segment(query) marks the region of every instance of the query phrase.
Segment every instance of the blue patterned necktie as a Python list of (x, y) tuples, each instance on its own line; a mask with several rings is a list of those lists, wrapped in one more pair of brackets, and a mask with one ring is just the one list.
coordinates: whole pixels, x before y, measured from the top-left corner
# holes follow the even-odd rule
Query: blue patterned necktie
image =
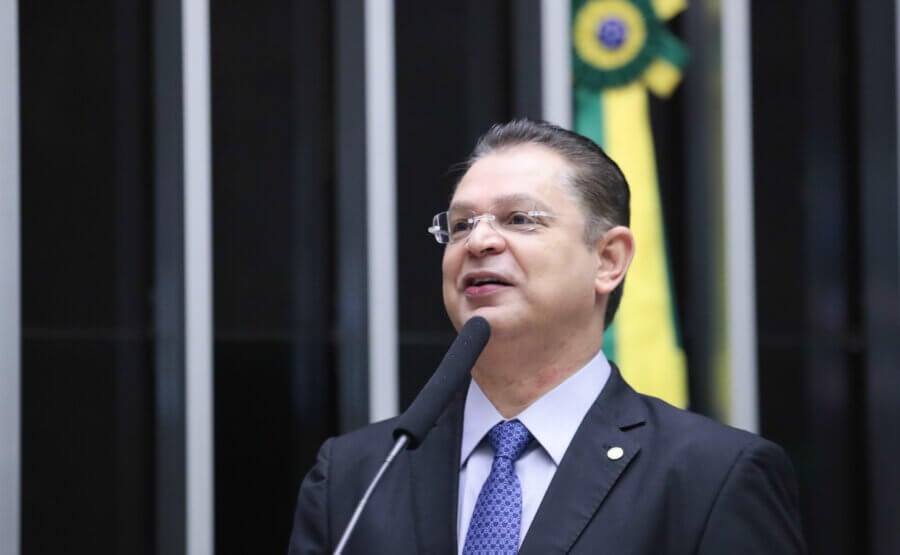
[(520, 483), (514, 468), (514, 464), (532, 439), (530, 432), (519, 420), (514, 420), (498, 424), (491, 429), (487, 436), (495, 452), (491, 471), (482, 488), (477, 499), (467, 533), (462, 555), (497, 555), (514, 554), (518, 551), (522, 509), (522, 497)]

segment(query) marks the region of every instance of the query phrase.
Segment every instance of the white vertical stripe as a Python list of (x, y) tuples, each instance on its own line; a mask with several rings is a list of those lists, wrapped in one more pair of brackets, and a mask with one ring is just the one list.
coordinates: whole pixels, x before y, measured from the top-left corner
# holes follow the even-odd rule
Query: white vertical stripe
[(572, 79), (570, 34), (571, 4), (569, 0), (541, 0), (541, 61), (542, 95), (542, 119), (570, 129), (572, 125)]
[[(898, 183), (896, 184), (898, 191), (898, 202), (897, 213), (900, 214), (900, 0), (895, 0), (895, 52), (895, 90), (897, 97), (897, 120), (896, 124), (897, 142), (898, 150), (897, 154), (898, 174)], [(897, 231), (898, 237), (898, 245), (900, 245), (900, 218), (898, 218), (898, 227)], [(900, 253), (898, 253), (898, 263), (900, 263)]]
[(751, 67), (750, 42), (750, 20), (748, 0), (730, 0), (722, 3), (722, 36), (724, 179), (725, 184), (724, 205), (727, 333), (730, 358), (730, 423), (737, 427), (756, 432), (758, 426), (756, 324), (755, 301), (755, 269), (754, 230)]
[(396, 173), (394, 63), (394, 0), (365, 0), (365, 50), (367, 209), (369, 356), (369, 378), (370, 420), (375, 421), (395, 415), (398, 409), (398, 344), (396, 258), (395, 220), (396, 216)]
[(187, 554), (192, 555), (211, 555), (213, 551), (213, 454), (212, 389), (211, 223), (211, 164), (209, 26), (208, 0), (183, 0), (182, 7), (184, 134), (185, 300), (186, 390), (186, 516)]
[(21, 332), (20, 299), (20, 188), (19, 103), (17, 0), (0, 0), (0, 439), (0, 538), (0, 553), (12, 555), (19, 552), (20, 525), (20, 354)]

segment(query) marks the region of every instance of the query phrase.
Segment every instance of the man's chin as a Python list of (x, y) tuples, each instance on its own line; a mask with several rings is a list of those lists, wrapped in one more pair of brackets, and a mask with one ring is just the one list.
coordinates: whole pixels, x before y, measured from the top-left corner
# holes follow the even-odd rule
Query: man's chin
[(450, 319), (457, 331), (459, 331), (467, 321), (474, 317), (479, 316), (485, 318), (490, 325), (493, 333), (494, 323), (496, 318), (490, 311), (483, 308), (479, 308), (474, 310), (468, 309), (470, 310), (459, 311), (454, 314), (450, 314)]
[(473, 317), (478, 316), (485, 318), (488, 322), (491, 328), (491, 337), (495, 339), (498, 338), (511, 337), (521, 333), (521, 319), (515, 317), (509, 311), (499, 307), (482, 307), (475, 310), (467, 311), (461, 323), (461, 325)]

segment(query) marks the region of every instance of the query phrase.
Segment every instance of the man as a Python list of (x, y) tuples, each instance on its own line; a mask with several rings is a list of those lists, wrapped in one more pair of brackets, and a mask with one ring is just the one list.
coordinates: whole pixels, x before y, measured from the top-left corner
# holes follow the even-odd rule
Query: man
[[(473, 370), (470, 385), (450, 404), (419, 448), (401, 453), (376, 490), (348, 546), (348, 553), (501, 553), (718, 554), (783, 554), (804, 552), (791, 467), (780, 447), (756, 436), (727, 427), (634, 392), (600, 350), (604, 330), (613, 317), (636, 245), (629, 228), (629, 190), (621, 170), (590, 140), (547, 123), (521, 120), (493, 127), (477, 144), (447, 212), (436, 215), (431, 231), (445, 248), (442, 266), (444, 305), (456, 329), (476, 314), (489, 320), (493, 334)], [(332, 551), (355, 506), (392, 444), (392, 420), (327, 441), (300, 489), (290, 553), (323, 553)]]

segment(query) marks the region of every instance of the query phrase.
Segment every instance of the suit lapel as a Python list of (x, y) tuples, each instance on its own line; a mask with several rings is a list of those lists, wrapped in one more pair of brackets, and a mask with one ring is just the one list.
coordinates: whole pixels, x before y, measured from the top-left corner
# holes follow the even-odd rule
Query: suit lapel
[(571, 548), (631, 461), (640, 450), (640, 446), (623, 431), (644, 421), (643, 411), (633, 390), (622, 379), (614, 365), (609, 380), (580, 425), (541, 503), (523, 543), (520, 554), (536, 554), (567, 553)]
[(457, 517), (459, 464), (465, 387), (461, 393), (457, 395), (418, 448), (408, 452), (415, 509), (416, 528), (420, 554), (457, 553)]

